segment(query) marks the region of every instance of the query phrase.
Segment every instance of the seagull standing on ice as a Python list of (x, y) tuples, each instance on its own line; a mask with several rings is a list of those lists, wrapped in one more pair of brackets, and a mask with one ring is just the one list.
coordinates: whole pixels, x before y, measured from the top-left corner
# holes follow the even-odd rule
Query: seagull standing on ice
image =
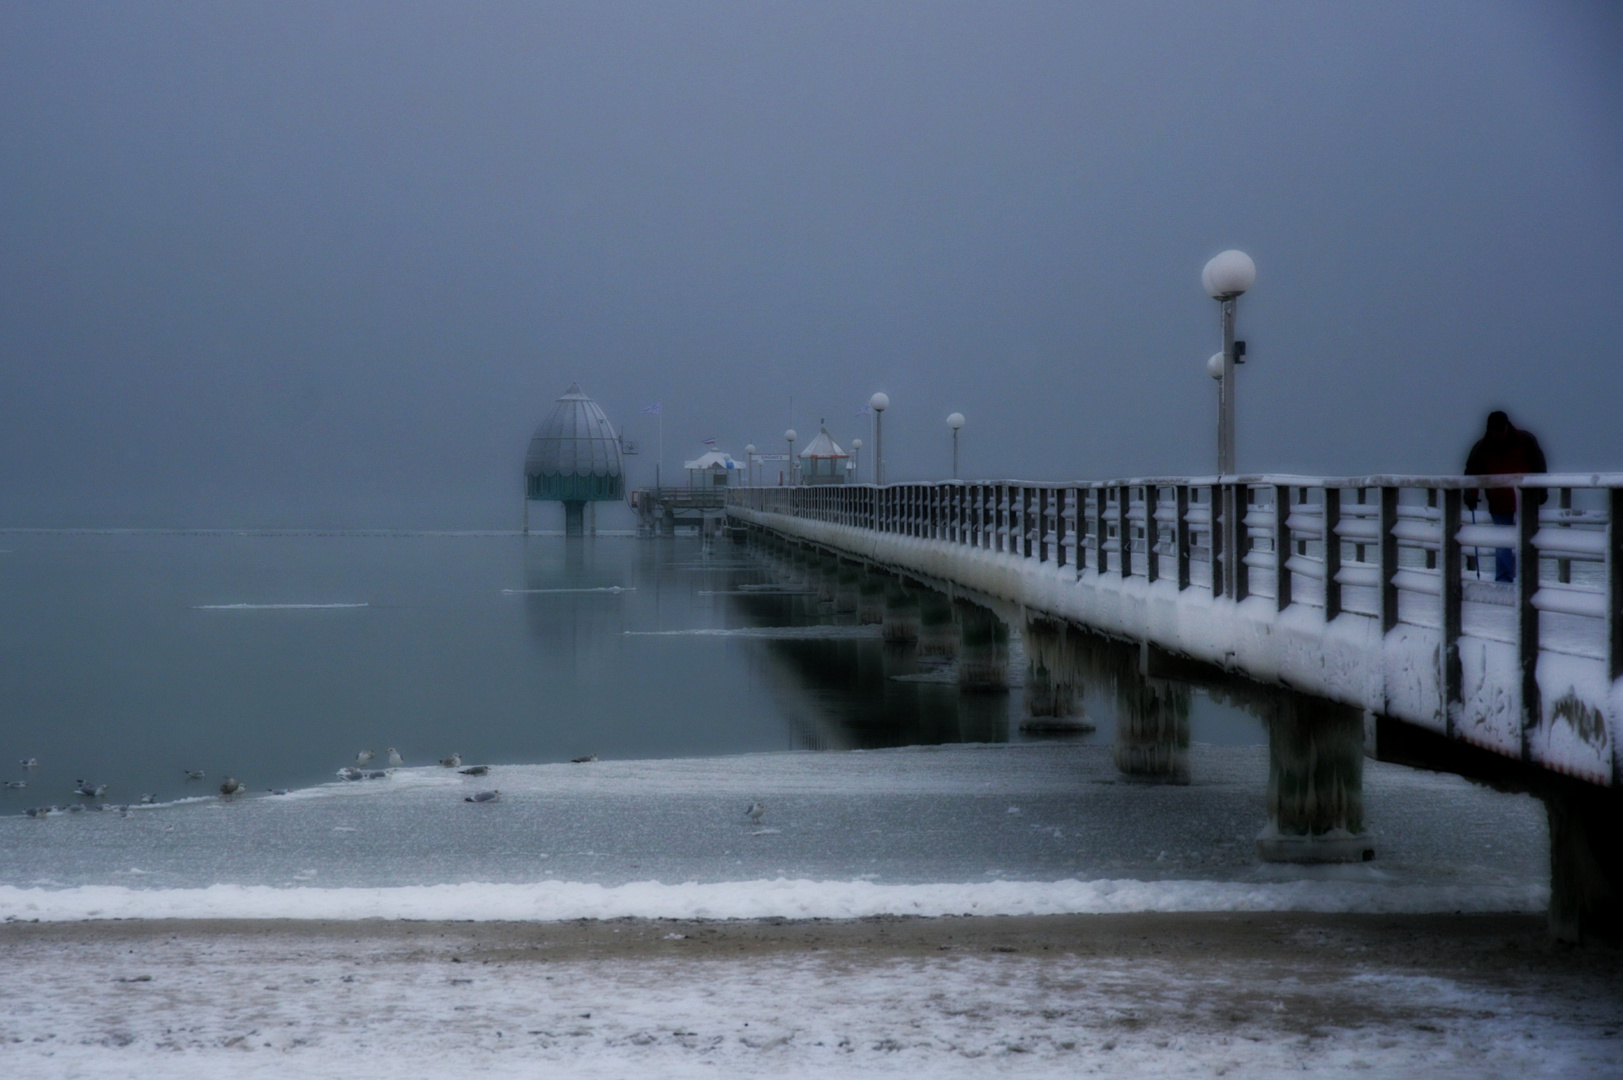
[(403, 765), (403, 760), (401, 756), (393, 746), (387, 748), (386, 752), (388, 757), (388, 762), (391, 767), (399, 767)]
[(757, 801), (751, 804), (745, 811), (747, 817), (755, 824), (759, 824), (765, 812), (765, 807), (761, 802)]
[(78, 780), (74, 792), (79, 795), (93, 798), (102, 796), (108, 790), (108, 785), (104, 784), (93, 786), (83, 780)]
[(488, 803), (498, 801), (500, 796), (499, 788), (498, 790), (482, 791), (470, 796), (465, 797), (465, 802), (476, 803)]
[(362, 766), (366, 765), (373, 759), (374, 755), (370, 749), (363, 749), (356, 754), (356, 764)]
[(440, 764), (445, 767), (450, 768), (460, 768), (462, 764), (462, 757), (460, 752), (454, 752), (449, 758), (441, 759)]
[(234, 777), (227, 776), (220, 786), (220, 791), (223, 796), (232, 796), (244, 790), (244, 785)]

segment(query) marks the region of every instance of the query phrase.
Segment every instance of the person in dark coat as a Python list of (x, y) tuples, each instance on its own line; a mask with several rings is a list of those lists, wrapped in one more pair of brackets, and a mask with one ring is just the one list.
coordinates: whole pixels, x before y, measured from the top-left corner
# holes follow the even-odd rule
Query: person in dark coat
[[(1485, 434), (1471, 449), (1464, 470), (1467, 476), (1481, 476), (1546, 473), (1547, 469), (1545, 456), (1536, 438), (1529, 432), (1515, 428), (1504, 411), (1494, 411), (1488, 415)], [(1517, 507), (1516, 488), (1488, 488), (1486, 492), (1489, 513), (1495, 525), (1515, 524)], [(1500, 548), (1496, 550), (1495, 579), (1500, 582), (1512, 582), (1515, 577), (1515, 552), (1509, 548)], [(1464, 493), (1465, 506), (1474, 513), (1478, 503), (1478, 491), (1472, 488)], [(1544, 491), (1530, 492), (1533, 507), (1544, 501)]]

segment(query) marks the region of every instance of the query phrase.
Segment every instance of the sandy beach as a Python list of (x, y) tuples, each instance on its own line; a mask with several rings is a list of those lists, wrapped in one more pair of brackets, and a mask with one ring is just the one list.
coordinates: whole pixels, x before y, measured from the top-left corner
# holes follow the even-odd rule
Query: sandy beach
[(1607, 1076), (1623, 1072), (1623, 957), (1613, 950), (1553, 946), (1539, 916), (1250, 913), (820, 920), (581, 920), (559, 923), (362, 921), (136, 920), (0, 925), (0, 1063), (10, 1077), (135, 1076), (353, 1076), (360, 1060), (393, 1076), (621, 1075), (1017, 1075), (1314, 1075)]

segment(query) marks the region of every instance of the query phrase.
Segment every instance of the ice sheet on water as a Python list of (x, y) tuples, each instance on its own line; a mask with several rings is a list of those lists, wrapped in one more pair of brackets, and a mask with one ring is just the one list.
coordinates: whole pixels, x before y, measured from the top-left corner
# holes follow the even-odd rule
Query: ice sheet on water
[[(318, 873), (322, 887), (367, 890), (464, 886), (473, 881), (535, 889), (542, 882), (611, 890), (640, 883), (718, 887), (737, 882), (785, 881), (840, 886), (864, 878), (876, 887), (1119, 882), (1209, 882), (1276, 904), (1293, 889), (1454, 890), (1402, 894), (1419, 903), (1446, 903), (1478, 893), (1490, 905), (1535, 903), (1548, 869), (1544, 816), (1536, 800), (1479, 789), (1459, 779), (1369, 762), (1364, 803), (1379, 855), (1376, 862), (1341, 868), (1265, 867), (1255, 862), (1254, 840), (1266, 816), (1267, 752), (1259, 747), (1190, 747), (1191, 785), (1155, 786), (1120, 779), (1107, 746), (1069, 743), (953, 746), (847, 753), (787, 752), (729, 757), (493, 767), (490, 777), (470, 779), (444, 768), (402, 768), (371, 784), (336, 781), (280, 796), (213, 798), (128, 815), (76, 814), (41, 820), (0, 817), (0, 885), (21, 887), (45, 877), (69, 887), (134, 885), (122, 869), (140, 866), (142, 889), (191, 890), (220, 885), (282, 889)], [(476, 806), (463, 797), (485, 787), (502, 790), (501, 802)], [(659, 893), (682, 911), (699, 894)], [(755, 800), (765, 807), (758, 823), (745, 813)]]
[(194, 610), (229, 610), (233, 611), (254, 610), (323, 610), (365, 608), (371, 605), (367, 602), (333, 602), (331, 603), (231, 603), (194, 605)]
[(711, 638), (720, 637), (774, 640), (876, 640), (881, 637), (882, 627), (874, 625), (840, 626), (836, 625), (807, 625), (799, 626), (711, 628), (695, 628), (647, 631), (624, 631), (625, 636), (682, 637)]

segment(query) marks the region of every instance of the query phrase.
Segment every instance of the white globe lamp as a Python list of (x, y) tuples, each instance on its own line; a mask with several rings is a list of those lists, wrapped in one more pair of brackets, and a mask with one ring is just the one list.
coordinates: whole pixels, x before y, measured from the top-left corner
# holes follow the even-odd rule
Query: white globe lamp
[(1215, 380), (1221, 380), (1223, 376), (1223, 363), (1224, 357), (1222, 352), (1213, 353), (1205, 365), (1207, 373)]
[(1243, 294), (1254, 284), (1256, 273), (1255, 263), (1246, 253), (1231, 249), (1220, 253), (1208, 261), (1203, 270), (1201, 278), (1204, 289), (1214, 300), (1229, 300)]

